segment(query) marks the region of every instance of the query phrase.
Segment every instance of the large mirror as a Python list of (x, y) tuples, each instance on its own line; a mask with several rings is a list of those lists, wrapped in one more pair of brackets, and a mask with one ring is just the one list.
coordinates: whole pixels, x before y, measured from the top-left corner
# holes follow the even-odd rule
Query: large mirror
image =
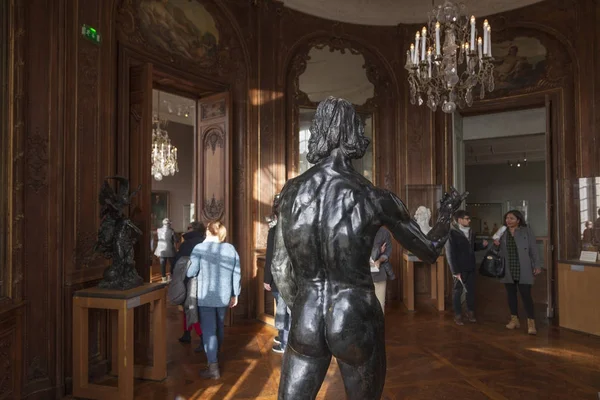
[(10, 131), (9, 120), (9, 51), (10, 47), (9, 38), (9, 1), (2, 1), (0, 7), (0, 80), (2, 89), (0, 94), (1, 98), (0, 105), (0, 121), (1, 127), (0, 150), (1, 154), (0, 161), (0, 186), (2, 189), (0, 192), (0, 298), (5, 297), (10, 295), (9, 288), (10, 290), (9, 278), (10, 266), (7, 261), (8, 226), (8, 211), (9, 197), (13, 191), (9, 188), (8, 172), (10, 164), (10, 154), (9, 150), (10, 142), (9, 137)]
[(318, 103), (329, 96), (344, 98), (352, 103), (362, 119), (365, 126), (365, 134), (371, 141), (364, 158), (353, 161), (354, 168), (373, 183), (375, 178), (374, 152), (376, 139), (375, 134), (375, 116), (376, 112), (375, 95), (375, 87), (368, 77), (366, 70), (367, 61), (361, 53), (347, 44), (335, 43), (337, 44), (314, 44), (307, 49), (306, 53), (295, 59), (303, 65), (292, 66), (292, 71), (296, 73), (290, 80), (293, 84), (292, 92), (288, 91), (291, 99), (291, 130), (289, 137), (293, 140), (288, 168), (290, 172), (290, 177), (300, 174), (310, 168), (311, 164), (307, 161), (308, 143), (310, 136), (310, 126)]

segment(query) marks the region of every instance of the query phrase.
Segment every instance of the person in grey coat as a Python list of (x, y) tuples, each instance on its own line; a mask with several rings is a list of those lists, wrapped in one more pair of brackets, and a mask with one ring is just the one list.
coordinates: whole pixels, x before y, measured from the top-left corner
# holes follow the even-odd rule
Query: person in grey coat
[(227, 232), (226, 227), (219, 222), (210, 222), (207, 226), (205, 241), (195, 246), (190, 257), (191, 264), (188, 269), (187, 278), (197, 277), (197, 295), (200, 318), (202, 324), (204, 349), (208, 360), (208, 367), (206, 371), (202, 371), (200, 376), (204, 378), (218, 379), (220, 375), (217, 355), (224, 339), (224, 321), (227, 309), (235, 307), (238, 302), (238, 297), (241, 291), (241, 272), (239, 256), (234, 246), (224, 242)]
[(495, 245), (500, 247), (500, 253), (505, 265), (505, 275), (500, 281), (505, 284), (511, 316), (511, 321), (505, 326), (509, 329), (519, 328), (517, 290), (519, 291), (526, 310), (528, 321), (528, 334), (536, 335), (534, 307), (531, 291), (535, 276), (541, 272), (541, 265), (537, 249), (536, 238), (533, 232), (526, 222), (522, 213), (517, 210), (510, 210), (504, 216), (506, 231), (501, 238), (494, 241)]
[(166, 266), (167, 262), (169, 262), (171, 270), (174, 268), (174, 259), (176, 250), (175, 245), (176, 240), (174, 231), (171, 227), (171, 221), (167, 218), (162, 220), (163, 226), (157, 230), (157, 241), (154, 255), (159, 258), (161, 268), (162, 282), (168, 282)]
[(392, 252), (392, 238), (390, 232), (385, 228), (381, 226), (376, 235), (373, 244), (370, 261), (371, 273), (375, 289), (375, 294), (381, 305), (383, 313), (385, 313), (386, 296), (387, 280), (393, 280), (396, 278), (390, 263), (390, 259)]

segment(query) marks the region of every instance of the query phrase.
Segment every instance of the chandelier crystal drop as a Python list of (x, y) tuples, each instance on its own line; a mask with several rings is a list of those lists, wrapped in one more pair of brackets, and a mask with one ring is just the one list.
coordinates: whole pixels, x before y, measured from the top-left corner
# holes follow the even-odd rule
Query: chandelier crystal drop
[(491, 27), (486, 19), (483, 24), (482, 31), (483, 35), (478, 35), (475, 16), (468, 17), (464, 5), (445, 0), (443, 4), (436, 7), (429, 13), (428, 27), (423, 27), (421, 31), (416, 33), (415, 41), (407, 52), (405, 68), (409, 73), (408, 78), (411, 103), (421, 105), (425, 102), (434, 113), (440, 105), (444, 113), (453, 113), (458, 105), (461, 109), (473, 104), (473, 92), (479, 84), (479, 98), (484, 99), (486, 90), (490, 92), (494, 90), (493, 63), (491, 44)]
[(177, 172), (179, 172), (177, 158), (177, 148), (172, 145), (167, 130), (166, 132), (167, 121), (161, 121), (157, 115), (153, 115), (152, 148), (152, 162), (151, 173), (155, 180), (160, 181), (166, 176), (174, 175)]

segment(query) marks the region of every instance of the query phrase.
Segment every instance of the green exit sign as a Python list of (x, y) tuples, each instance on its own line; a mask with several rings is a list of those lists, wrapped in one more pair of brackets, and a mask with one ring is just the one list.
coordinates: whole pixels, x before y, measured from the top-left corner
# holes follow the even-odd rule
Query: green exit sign
[(84, 24), (81, 31), (82, 35), (89, 40), (95, 43), (96, 44), (100, 44), (101, 40), (101, 36), (97, 31), (96, 29), (90, 26)]

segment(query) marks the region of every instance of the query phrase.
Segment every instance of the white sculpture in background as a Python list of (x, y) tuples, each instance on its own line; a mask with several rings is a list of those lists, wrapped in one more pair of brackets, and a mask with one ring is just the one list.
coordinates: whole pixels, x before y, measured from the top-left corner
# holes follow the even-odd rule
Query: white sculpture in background
[(429, 222), (431, 218), (431, 210), (424, 206), (419, 206), (416, 211), (414, 217), (415, 220), (418, 224), (422, 232), (426, 235), (432, 228)]

